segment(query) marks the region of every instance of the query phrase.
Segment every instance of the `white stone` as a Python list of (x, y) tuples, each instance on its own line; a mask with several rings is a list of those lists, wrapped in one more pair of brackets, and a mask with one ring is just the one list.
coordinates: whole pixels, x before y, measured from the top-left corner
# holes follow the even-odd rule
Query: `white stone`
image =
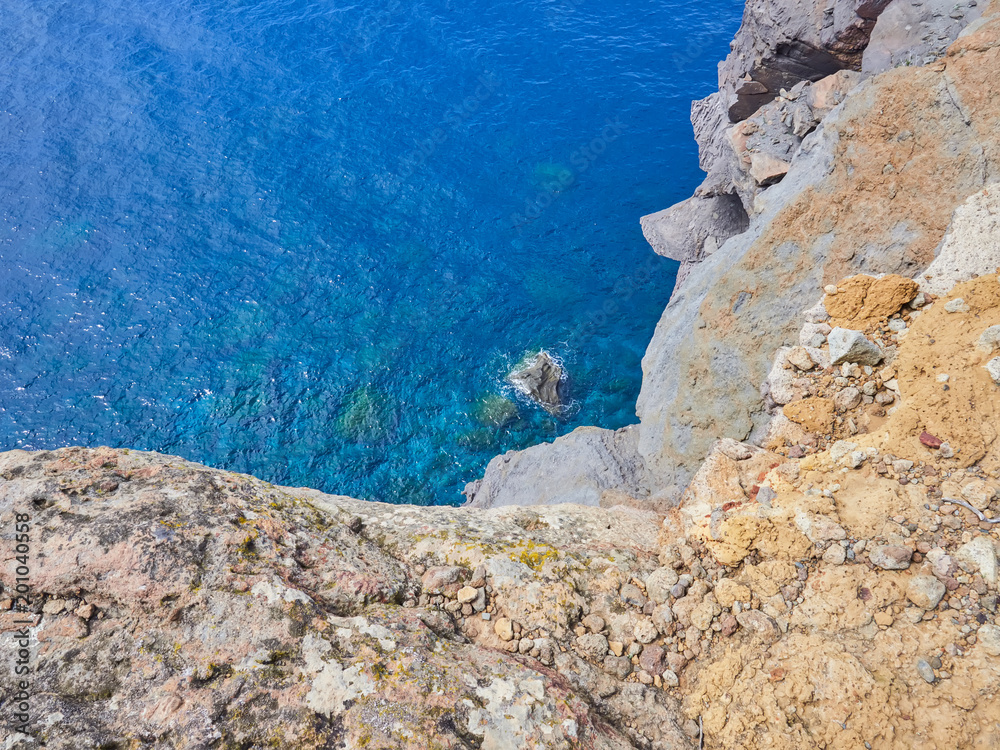
[(917, 278), (923, 290), (939, 296), (947, 294), (956, 283), (995, 273), (1000, 266), (1000, 183), (994, 183), (970, 197), (954, 211), (951, 223), (937, 255), (924, 274)]
[(826, 342), (827, 336), (832, 329), (827, 323), (823, 322), (816, 323), (810, 322), (806, 322), (800, 331), (799, 340), (800, 345), (808, 347), (822, 347)]
[(946, 592), (946, 586), (931, 575), (916, 575), (911, 578), (907, 590), (907, 598), (917, 606), (925, 610), (931, 610), (937, 607)]
[(979, 510), (986, 510), (994, 498), (996, 493), (995, 489), (986, 482), (980, 479), (975, 479), (964, 485), (961, 489), (962, 496), (971, 504)]
[(992, 541), (987, 536), (979, 536), (959, 548), (956, 554), (957, 558), (975, 568), (982, 576), (984, 581), (989, 585), (996, 585), (998, 578), (998, 566), (996, 554)]
[(635, 625), (633, 629), (633, 633), (635, 637), (640, 643), (647, 644), (652, 642), (658, 637), (659, 633), (653, 622), (647, 618), (641, 618)]
[(830, 457), (834, 462), (838, 463), (858, 447), (856, 443), (842, 440), (838, 440), (829, 448)]
[(970, 311), (970, 308), (963, 298), (956, 298), (946, 303), (944, 306), (945, 311), (949, 313), (965, 313)]
[(1000, 384), (1000, 356), (989, 361), (985, 366), (988, 372), (995, 383)]
[(797, 369), (803, 371), (808, 371), (814, 369), (816, 364), (811, 357), (806, 347), (801, 346), (797, 347), (792, 347), (788, 352), (786, 356), (787, 362)]
[(1000, 349), (1000, 325), (993, 325), (984, 330), (979, 339), (977, 344), (978, 348), (988, 354), (992, 354), (996, 349)]
[(840, 544), (833, 544), (825, 551), (822, 558), (827, 564), (836, 565), (842, 565), (846, 559), (846, 550)]
[(875, 366), (883, 359), (883, 352), (859, 331), (841, 328), (834, 328), (828, 336), (829, 350), (831, 363), (835, 365), (847, 362)]

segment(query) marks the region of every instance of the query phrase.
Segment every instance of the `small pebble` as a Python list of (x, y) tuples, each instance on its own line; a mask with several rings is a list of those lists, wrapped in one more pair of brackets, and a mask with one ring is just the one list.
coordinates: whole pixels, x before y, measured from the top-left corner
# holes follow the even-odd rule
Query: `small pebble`
[(921, 678), (930, 684), (934, 683), (936, 679), (933, 669), (927, 660), (921, 659), (917, 662), (916, 667), (917, 671)]

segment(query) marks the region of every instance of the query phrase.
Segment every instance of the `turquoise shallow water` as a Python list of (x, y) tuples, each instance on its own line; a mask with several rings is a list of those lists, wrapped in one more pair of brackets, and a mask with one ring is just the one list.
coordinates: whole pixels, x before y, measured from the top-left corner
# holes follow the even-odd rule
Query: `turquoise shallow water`
[[(0, 17), (0, 387), (0, 449), (106, 445), (161, 451), (283, 483), (393, 502), (452, 503), (495, 453), (553, 438), (585, 423), (615, 428), (633, 422), (643, 352), (671, 290), (677, 265), (653, 255), (639, 231), (638, 217), (687, 196), (700, 179), (688, 116), (689, 102), (715, 89), (715, 67), (738, 25), (743, 3), (528, 1), (507, 3), (302, 0), (5, 0)], [(514, 363), (543, 346), (567, 366), (572, 405), (559, 421), (514, 394), (503, 379)]]

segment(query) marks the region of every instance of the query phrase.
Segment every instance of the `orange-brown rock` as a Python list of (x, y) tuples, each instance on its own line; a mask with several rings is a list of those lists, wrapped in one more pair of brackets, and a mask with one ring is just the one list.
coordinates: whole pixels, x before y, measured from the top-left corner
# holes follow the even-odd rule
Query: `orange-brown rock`
[(892, 274), (877, 279), (867, 275), (859, 274), (837, 283), (837, 294), (828, 294), (824, 300), (826, 309), (832, 319), (831, 326), (862, 330), (894, 314), (917, 296), (918, 285), (915, 280)]
[[(985, 328), (1000, 323), (1000, 284), (996, 275), (989, 275), (956, 285), (950, 293), (938, 300), (913, 321), (895, 365), (901, 396), (901, 404), (881, 429), (865, 437), (865, 443), (912, 461), (926, 460), (932, 453), (929, 440), (921, 441), (920, 436), (925, 432), (949, 444), (955, 455), (950, 461), (961, 468), (977, 462), (989, 470), (1000, 469), (1000, 401), (995, 384), (984, 366), (990, 357), (976, 346)], [(969, 308), (968, 312), (947, 312), (948, 301), (961, 298)]]
[(825, 434), (832, 432), (835, 415), (834, 403), (832, 399), (819, 397), (807, 397), (783, 406), (783, 413), (787, 418), (803, 427), (809, 432)]
[(643, 360), (643, 384), (636, 411), (640, 419), (638, 448), (654, 491), (669, 499), (678, 498), (717, 438), (724, 436), (742, 440), (762, 432), (769, 419), (759, 390), (778, 346), (797, 339), (802, 313), (825, 285), (859, 273), (914, 276), (930, 263), (957, 206), (1000, 176), (1000, 3), (993, 2), (973, 32), (955, 42), (945, 58), (925, 67), (899, 67), (861, 83), (805, 141), (784, 180), (757, 196), (758, 215), (748, 232), (733, 238), (694, 269), (666, 309)]

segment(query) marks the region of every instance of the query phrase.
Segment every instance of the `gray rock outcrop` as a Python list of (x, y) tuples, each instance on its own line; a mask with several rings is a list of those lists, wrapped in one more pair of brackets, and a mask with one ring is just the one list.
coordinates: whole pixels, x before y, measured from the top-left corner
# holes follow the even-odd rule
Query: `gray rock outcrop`
[(483, 479), (468, 484), (465, 493), (470, 507), (484, 508), (517, 505), (547, 505), (566, 503), (593, 506), (616, 504), (634, 498), (645, 497), (643, 464), (636, 450), (638, 431), (634, 425), (615, 431), (591, 427), (582, 427), (549, 443), (540, 444), (521, 451), (512, 451), (492, 459), (485, 471)]
[(834, 328), (828, 337), (831, 364), (836, 365), (843, 363), (855, 363), (861, 365), (875, 366), (881, 362), (884, 355), (880, 349), (859, 331), (841, 328)]
[(732, 123), (744, 120), (778, 95), (782, 88), (789, 89), (801, 81), (816, 81), (842, 69), (860, 69), (862, 56), (877, 19), (890, 0), (827, 0), (820, 2), (805, 0), (747, 0), (741, 27), (732, 45), (730, 54), (720, 66), (719, 76), (722, 105)]
[(862, 72), (867, 75), (874, 75), (899, 66), (917, 66), (926, 64), (940, 58), (962, 30), (981, 16), (986, 3), (975, 0), (893, 0), (881, 14), (871, 34), (869, 46), (865, 50), (862, 60)]
[(738, 196), (724, 194), (705, 197), (695, 196), (662, 211), (642, 217), (640, 222), (645, 238), (659, 255), (683, 262), (676, 283), (680, 284), (690, 271), (690, 266), (715, 252), (724, 241), (747, 230), (749, 219)]
[[(717, 110), (713, 113), (710, 108), (713, 96), (692, 106), (692, 116), (702, 164), (708, 175), (696, 192), (696, 196), (738, 195), (746, 212), (751, 216), (758, 212), (756, 196), (784, 177), (803, 140), (862, 78), (857, 72), (842, 70), (816, 82), (802, 81), (764, 105), (750, 117), (734, 125)], [(697, 122), (699, 116), (710, 117), (707, 122)]]
[(564, 370), (552, 357), (549, 353), (543, 350), (536, 355), (530, 362), (526, 362), (523, 367), (508, 375), (508, 381), (515, 386), (518, 390), (541, 406), (551, 414), (558, 415), (563, 405), (561, 392), (564, 375)]

